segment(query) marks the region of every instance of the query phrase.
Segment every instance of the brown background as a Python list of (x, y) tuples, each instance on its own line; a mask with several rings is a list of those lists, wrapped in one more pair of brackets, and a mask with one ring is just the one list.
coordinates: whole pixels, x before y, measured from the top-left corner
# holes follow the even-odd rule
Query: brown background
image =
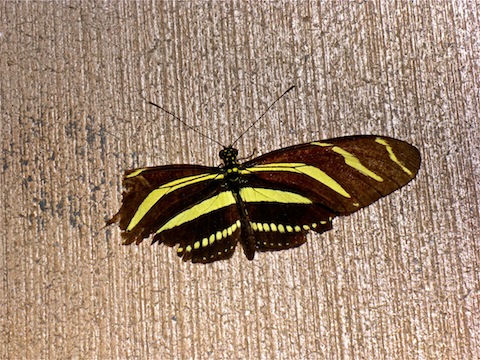
[[(479, 202), (480, 174), (479, 95), (480, 3), (471, 1), (377, 1), (341, 2), (175, 2), (1, 2), (0, 9), (1, 129), (0, 226), (0, 359), (120, 358), (213, 359), (463, 359), (480, 358)], [(100, 230), (106, 218), (117, 211), (121, 197), (121, 174), (125, 168), (174, 163), (219, 164), (218, 145), (190, 130), (145, 102), (156, 101), (221, 143), (230, 144), (274, 99), (292, 84), (298, 86), (237, 144), (243, 157), (298, 143), (352, 134), (383, 134), (407, 140), (421, 149), (423, 163), (418, 178), (405, 188), (350, 217), (335, 220), (332, 232), (312, 237), (306, 246), (285, 252), (260, 254), (250, 263), (239, 250), (231, 260), (204, 266), (180, 262), (174, 250), (161, 246), (121, 246), (117, 226)]]

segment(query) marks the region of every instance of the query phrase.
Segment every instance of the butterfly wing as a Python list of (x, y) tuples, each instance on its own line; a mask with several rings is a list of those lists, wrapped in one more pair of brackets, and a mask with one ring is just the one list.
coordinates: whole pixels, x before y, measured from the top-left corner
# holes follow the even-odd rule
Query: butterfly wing
[[(253, 189), (274, 188), (276, 193), (272, 193), (272, 202), (277, 198), (284, 198), (283, 203), (271, 203), (267, 201), (251, 201), (247, 197), (243, 199), (255, 234), (257, 251), (280, 250), (301, 245), (306, 241), (306, 233), (310, 230), (320, 233), (331, 229), (331, 221), (336, 216), (350, 214), (404, 186), (416, 176), (420, 165), (420, 155), (416, 148), (405, 142), (387, 137), (373, 136), (352, 136), (298, 145), (282, 149), (263, 155), (244, 164), (245, 187)], [(307, 200), (297, 200), (290, 193), (301, 196)]]
[(129, 170), (125, 172), (123, 183), (125, 189), (120, 210), (113, 218), (107, 221), (107, 226), (118, 221), (125, 246), (134, 242), (139, 243), (154, 233), (153, 242), (163, 243), (172, 247), (179, 245), (176, 253), (186, 261), (206, 263), (232, 257), (240, 234), (240, 224), (237, 206), (232, 192), (225, 188), (223, 176), (218, 168), (190, 165), (172, 165)]
[(194, 203), (185, 204), (157, 230), (153, 242), (163, 243), (172, 247), (178, 244), (177, 253), (185, 261), (190, 260), (195, 263), (197, 262), (206, 263), (230, 258), (233, 254), (241, 233), (241, 221), (234, 195), (231, 191), (221, 186), (218, 186), (209, 193), (196, 193), (190, 194), (190, 198), (197, 199)]

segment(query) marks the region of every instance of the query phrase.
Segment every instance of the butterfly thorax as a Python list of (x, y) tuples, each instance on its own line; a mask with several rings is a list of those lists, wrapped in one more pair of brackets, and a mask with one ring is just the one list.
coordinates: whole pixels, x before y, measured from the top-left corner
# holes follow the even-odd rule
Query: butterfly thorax
[(225, 174), (225, 178), (230, 185), (238, 184), (239, 180), (239, 171), (241, 168), (241, 164), (237, 161), (238, 150), (232, 147), (226, 147), (220, 151), (219, 155), (222, 160), (224, 164), (221, 168), (222, 172)]

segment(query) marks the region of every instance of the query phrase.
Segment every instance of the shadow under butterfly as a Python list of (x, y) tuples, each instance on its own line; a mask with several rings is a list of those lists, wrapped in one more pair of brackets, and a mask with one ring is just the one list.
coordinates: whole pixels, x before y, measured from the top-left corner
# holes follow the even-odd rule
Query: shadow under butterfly
[[(306, 242), (306, 236), (309, 231), (320, 233), (331, 230), (334, 217), (351, 214), (402, 187), (414, 179), (422, 162), (417, 148), (403, 141), (383, 136), (371, 135), (351, 136), (312, 142), (283, 148), (260, 156), (244, 163), (237, 161), (238, 150), (233, 146), (245, 133), (259, 121), (272, 106), (294, 87), (293, 85), (273, 103), (231, 146), (223, 147), (219, 155), (223, 162), (221, 167), (213, 167), (194, 165), (172, 165), (148, 167), (125, 171), (123, 182), (124, 188), (122, 205), (118, 213), (107, 221), (107, 226), (118, 222), (122, 232), (123, 244), (140, 243), (154, 233), (152, 244), (156, 242), (175, 247), (178, 255), (185, 261), (207, 263), (231, 258), (239, 241), (247, 258), (253, 260), (256, 252), (282, 250), (297, 247)], [(151, 103), (184, 123), (181, 119), (159, 106)]]

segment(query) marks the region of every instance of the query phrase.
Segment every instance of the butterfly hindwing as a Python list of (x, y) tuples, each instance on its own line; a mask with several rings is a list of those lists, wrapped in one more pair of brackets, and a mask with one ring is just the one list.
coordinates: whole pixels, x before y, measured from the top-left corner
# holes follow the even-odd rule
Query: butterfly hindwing
[(250, 222), (255, 236), (257, 251), (275, 251), (298, 247), (307, 241), (306, 236), (310, 230), (320, 233), (331, 229), (331, 221), (334, 215), (320, 205), (298, 204), (275, 204), (275, 206), (270, 206), (264, 203), (247, 203), (246, 206), (250, 218)]
[(168, 222), (158, 230), (154, 237), (153, 242), (163, 243), (169, 246), (173, 246), (178, 245), (177, 250), (177, 255), (183, 258), (184, 261), (190, 260), (194, 262), (208, 263), (218, 260), (230, 258), (234, 253), (241, 231), (238, 210), (236, 204), (228, 201), (228, 197), (232, 195), (227, 192), (221, 192), (214, 195), (204, 198), (198, 203), (179, 212)]

